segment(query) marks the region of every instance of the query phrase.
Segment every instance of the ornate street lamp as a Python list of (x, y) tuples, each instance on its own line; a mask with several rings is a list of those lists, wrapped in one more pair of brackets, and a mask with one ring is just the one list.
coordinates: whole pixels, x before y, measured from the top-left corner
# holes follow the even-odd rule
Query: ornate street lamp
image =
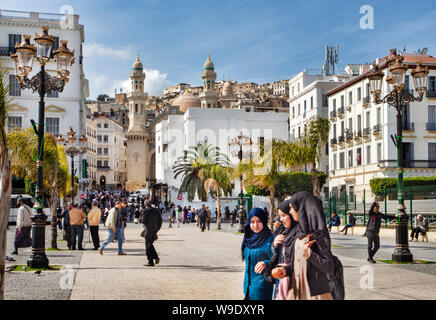
[[(251, 138), (243, 135), (241, 131), (240, 134), (229, 142), (230, 151), (233, 156), (239, 158), (240, 164), (245, 156), (251, 156), (253, 143)], [(240, 179), (240, 190), (241, 188), (240, 197), (240, 205), (244, 206), (243, 191), (243, 177), (241, 174)], [(245, 223), (245, 217), (240, 216), (240, 221), (239, 232), (243, 232)]]
[[(62, 41), (64, 46), (53, 52), (57, 65), (57, 77), (50, 76), (45, 70), (45, 66), (50, 60), (50, 54), (54, 40), (52, 36), (48, 34), (48, 27), (42, 27), (42, 31), (41, 35), (35, 34), (36, 47), (30, 43), (31, 35), (24, 35), (22, 43), (15, 43), (16, 54), (10, 54), (15, 66), (16, 76), (20, 84), (21, 89), (32, 89), (33, 92), (38, 92), (40, 98), (39, 105), (38, 128), (32, 119), (31, 121), (35, 132), (38, 136), (38, 142), (37, 151), (38, 155), (37, 164), (37, 185), (35, 194), (36, 202), (34, 207), (37, 213), (32, 219), (33, 224), (32, 233), (32, 256), (27, 260), (27, 265), (32, 268), (48, 268), (48, 261), (45, 251), (45, 222), (47, 217), (43, 212), (43, 168), (44, 126), (45, 117), (44, 113), (45, 103), (44, 98), (46, 94), (52, 91), (62, 92), (65, 84), (68, 80), (68, 73), (66, 72), (74, 62), (74, 51), (71, 52), (66, 46), (66, 41)], [(33, 66), (34, 56), (40, 64), (40, 71), (31, 78), (28, 78)]]
[(79, 139), (79, 145), (76, 144), (76, 133), (71, 126), (66, 138), (63, 138), (61, 133), (56, 140), (65, 147), (65, 153), (71, 157), (71, 194), (72, 204), (74, 204), (74, 195), (73, 197), (74, 191), (74, 157), (78, 155), (84, 154), (87, 150), (86, 145), (87, 139), (84, 133)]
[(376, 104), (386, 103), (396, 109), (397, 133), (395, 137), (392, 137), (397, 150), (398, 168), (398, 220), (396, 226), (396, 246), (392, 255), (392, 260), (399, 262), (413, 262), (413, 256), (409, 249), (408, 240), (408, 216), (405, 212), (403, 182), (404, 166), (405, 166), (402, 136), (402, 120), (403, 112), (410, 102), (416, 101), (421, 102), (427, 87), (427, 82), (428, 68), (423, 68), (421, 62), (416, 62), (416, 68), (411, 71), (414, 82), (415, 89), (420, 96), (416, 97), (406, 89), (404, 83), (405, 75), (409, 67), (402, 63), (404, 57), (396, 54), (396, 49), (392, 49), (390, 53), (386, 58), (386, 65), (390, 74), (386, 76), (387, 89), (388, 94), (382, 98), (380, 98), (382, 90), (382, 81), (384, 77), (383, 70), (382, 72), (374, 62), (372, 71), (367, 74), (370, 82), (371, 93)]

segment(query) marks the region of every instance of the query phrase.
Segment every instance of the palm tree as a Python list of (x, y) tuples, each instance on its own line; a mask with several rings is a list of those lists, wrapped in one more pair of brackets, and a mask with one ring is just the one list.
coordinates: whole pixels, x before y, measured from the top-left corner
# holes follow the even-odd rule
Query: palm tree
[(7, 242), (7, 227), (9, 220), (10, 201), (12, 189), (12, 182), (11, 163), (9, 157), (8, 142), (5, 127), (8, 110), (14, 105), (9, 95), (9, 85), (7, 69), (2, 65), (0, 65), (0, 300), (4, 300), (5, 267), (5, 263)]
[(317, 176), (317, 171), (316, 166), (319, 162), (321, 158), (323, 149), (328, 141), (330, 127), (330, 123), (328, 119), (322, 118), (316, 118), (310, 122), (303, 138), (303, 142), (305, 147), (304, 154), (305, 152), (306, 163), (310, 163), (312, 166), (312, 174), (313, 194), (319, 197), (320, 195), (320, 187), (319, 182)]
[(231, 195), (232, 189), (231, 178), (233, 170), (230, 166), (224, 166), (220, 164), (216, 164), (211, 166), (210, 165), (210, 169), (204, 170), (200, 173), (202, 174), (201, 178), (205, 179), (204, 187), (207, 193), (211, 192), (209, 193), (216, 195), (217, 203), (217, 230), (221, 230), (221, 198), (222, 194), (227, 196)]
[[(51, 229), (51, 247), (57, 249), (57, 222), (56, 209), (58, 206), (58, 194), (65, 195), (66, 184), (69, 179), (68, 166), (65, 153), (62, 147), (57, 145), (56, 140), (51, 134), (45, 134), (44, 153), (44, 169), (46, 173), (43, 178), (45, 194), (50, 194), (49, 202), (50, 210), (52, 214)], [(11, 151), (12, 169), (13, 174), (18, 177), (28, 177), (34, 184), (36, 177), (36, 173), (37, 167), (35, 166), (36, 150), (35, 146), (37, 142), (37, 137), (31, 128), (24, 130), (14, 130), (8, 134), (8, 138), (9, 146)]]

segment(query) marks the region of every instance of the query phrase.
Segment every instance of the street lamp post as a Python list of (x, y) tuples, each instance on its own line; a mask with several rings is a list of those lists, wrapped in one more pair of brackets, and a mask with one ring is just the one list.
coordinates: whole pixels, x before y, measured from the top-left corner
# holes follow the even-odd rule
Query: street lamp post
[(87, 139), (84, 133), (79, 139), (79, 146), (76, 145), (76, 141), (77, 139), (75, 135), (77, 133), (70, 126), (70, 130), (67, 134), (67, 138), (63, 138), (61, 133), (58, 137), (56, 141), (64, 145), (66, 154), (71, 157), (71, 194), (72, 204), (74, 205), (74, 166), (74, 157), (85, 153), (87, 149), (86, 146)]
[[(16, 53), (11, 55), (13, 62), (14, 60), (16, 76), (19, 82), (21, 89), (32, 89), (33, 92), (38, 92), (40, 97), (39, 108), (38, 127), (32, 119), (31, 121), (33, 128), (38, 137), (37, 155), (37, 184), (35, 194), (36, 201), (34, 207), (37, 213), (32, 218), (32, 253), (27, 262), (28, 267), (35, 268), (47, 268), (49, 264), (45, 251), (45, 226), (47, 217), (43, 211), (43, 172), (44, 128), (45, 115), (44, 114), (45, 102), (44, 100), (45, 94), (54, 91), (62, 92), (66, 83), (68, 82), (69, 69), (74, 62), (74, 50), (70, 51), (67, 47), (67, 41), (61, 41), (61, 47), (53, 51), (54, 59), (57, 65), (57, 77), (50, 76), (45, 70), (45, 65), (51, 60), (50, 55), (54, 41), (53, 37), (48, 34), (48, 27), (42, 27), (42, 31), (41, 35), (35, 34), (36, 47), (30, 43), (31, 35), (23, 35), (24, 40), (21, 44), (15, 43)], [(27, 77), (32, 70), (34, 57), (37, 59), (40, 65), (40, 72), (30, 78)]]
[[(251, 155), (252, 150), (251, 150), (253, 142), (251, 138), (243, 135), (241, 131), (240, 134), (229, 142), (230, 151), (233, 156), (239, 158), (241, 164), (243, 160), (244, 154), (248, 156)], [(243, 177), (241, 173), (240, 177), (240, 205), (242, 206), (244, 205), (243, 192)], [(240, 217), (239, 221), (240, 225), (239, 228), (239, 232), (243, 232), (245, 223), (245, 218)]]
[(392, 255), (392, 260), (399, 262), (413, 262), (413, 256), (409, 249), (408, 240), (408, 216), (405, 211), (404, 200), (403, 178), (405, 163), (403, 146), (402, 127), (402, 122), (403, 112), (410, 102), (416, 101), (421, 102), (427, 87), (427, 82), (428, 68), (423, 68), (421, 62), (416, 62), (416, 68), (412, 70), (411, 74), (413, 78), (415, 88), (419, 95), (417, 98), (405, 88), (404, 79), (408, 66), (402, 63), (404, 57), (396, 53), (396, 49), (392, 49), (386, 59), (385, 64), (389, 72), (386, 77), (387, 88), (388, 94), (380, 99), (382, 88), (382, 81), (384, 76), (384, 72), (380, 70), (378, 65), (374, 63), (372, 71), (369, 72), (368, 77), (370, 81), (371, 93), (376, 104), (386, 103), (396, 109), (396, 120), (397, 132), (395, 137), (391, 137), (397, 149), (398, 171), (398, 220), (396, 224), (396, 246)]

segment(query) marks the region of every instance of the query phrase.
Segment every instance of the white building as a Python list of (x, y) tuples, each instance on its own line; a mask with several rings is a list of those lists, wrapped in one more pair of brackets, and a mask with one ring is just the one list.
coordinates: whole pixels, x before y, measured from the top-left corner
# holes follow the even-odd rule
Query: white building
[[(82, 61), (82, 44), (84, 40), (84, 26), (79, 23), (79, 15), (68, 15), (66, 20), (60, 20), (65, 16), (61, 14), (49, 14), (33, 12), (24, 13), (6, 10), (0, 10), (0, 63), (6, 67), (9, 73), (10, 95), (14, 100), (15, 106), (9, 111), (7, 125), (8, 129), (15, 127), (26, 128), (31, 127), (31, 118), (38, 123), (39, 94), (29, 89), (21, 90), (15, 74), (15, 67), (9, 53), (15, 53), (15, 42), (21, 43), (24, 35), (32, 35), (31, 43), (35, 43), (33, 37), (35, 33), (41, 34), (43, 26), (48, 26), (49, 34), (53, 36), (55, 41), (53, 50), (59, 48), (59, 40), (67, 40), (69, 50), (75, 50), (75, 62), (71, 68), (68, 82), (62, 92), (53, 92), (45, 97), (45, 116), (46, 132), (56, 136), (60, 133), (65, 135), (69, 130), (70, 125), (79, 136), (85, 132), (85, 100), (88, 96), (88, 82), (84, 77)], [(45, 67), (46, 71), (54, 77), (56, 74), (56, 63), (52, 59)], [(40, 71), (40, 64), (35, 60), (29, 78)], [(75, 167), (81, 171), (81, 156), (76, 158)]]
[[(184, 150), (191, 146), (195, 146), (206, 141), (211, 144), (220, 147), (222, 152), (228, 155), (233, 164), (237, 164), (239, 160), (230, 154), (228, 142), (242, 131), (246, 135), (251, 137), (254, 143), (265, 142), (273, 138), (288, 139), (287, 113), (261, 112), (247, 112), (241, 109), (211, 109), (195, 107), (191, 107), (183, 114), (169, 114), (163, 118), (155, 125), (156, 157), (156, 178), (158, 183), (167, 183), (169, 200), (182, 205), (188, 204), (185, 194), (181, 201), (177, 200), (177, 196), (182, 179), (180, 175), (176, 181), (172, 168), (177, 158), (184, 155)], [(239, 182), (236, 182), (233, 193), (235, 197), (240, 191)], [(215, 202), (209, 200), (209, 206), (215, 209)], [(201, 203), (194, 201), (194, 207), (198, 207)]]
[(113, 120), (112, 120), (105, 116), (98, 116), (93, 119), (88, 119), (87, 124), (90, 123), (91, 132), (96, 128), (96, 148), (96, 186), (105, 189), (121, 189), (125, 187), (126, 174), (125, 170), (126, 166), (126, 148), (125, 144), (126, 140), (123, 131), (123, 127)]
[[(396, 149), (390, 137), (396, 133), (396, 110), (386, 104), (375, 105), (370, 94), (369, 81), (365, 73), (326, 93), (328, 95), (329, 117), (331, 121), (329, 157), (330, 168), (329, 183), (330, 191), (347, 191), (352, 200), (355, 193), (358, 199), (362, 199), (364, 189), (367, 196), (371, 196), (370, 179), (381, 177), (397, 177), (396, 161), (397, 157)], [(410, 67), (415, 68), (417, 61), (422, 61), (424, 66), (428, 66), (430, 70), (428, 90), (422, 102), (412, 102), (403, 115), (403, 138), (406, 161), (405, 177), (436, 176), (436, 58), (425, 55), (404, 54), (404, 63)], [(406, 80), (406, 88), (413, 89), (413, 79), (408, 69)], [(386, 82), (384, 83), (381, 98), (387, 94)], [(388, 69), (384, 68), (385, 74)], [(419, 95), (414, 91), (415, 96)]]
[[(342, 84), (350, 78), (347, 76), (333, 75), (329, 76), (319, 75), (312, 75), (306, 70), (304, 70), (289, 80), (290, 95), (289, 100), (289, 111), (290, 135), (291, 141), (300, 139), (304, 134), (306, 126), (312, 119), (328, 117), (328, 111), (326, 93), (330, 90)], [(328, 174), (328, 148), (325, 148), (317, 168), (322, 171)], [(309, 165), (305, 168), (309, 171), (313, 168)], [(324, 187), (328, 190), (328, 182)]]
[(278, 96), (283, 96), (288, 95), (289, 91), (288, 80), (283, 80), (275, 82), (272, 85), (273, 91), (273, 95)]

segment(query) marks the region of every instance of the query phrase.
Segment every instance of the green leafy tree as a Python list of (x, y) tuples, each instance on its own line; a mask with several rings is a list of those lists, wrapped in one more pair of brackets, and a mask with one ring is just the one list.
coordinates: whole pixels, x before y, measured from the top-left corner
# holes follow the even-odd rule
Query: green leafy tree
[(5, 268), (5, 264), (7, 241), (7, 226), (9, 221), (10, 201), (12, 189), (12, 178), (11, 161), (9, 157), (8, 141), (6, 133), (6, 124), (7, 114), (10, 108), (14, 106), (12, 98), (9, 95), (9, 75), (6, 68), (0, 64), (0, 300), (4, 300)]
[(312, 172), (313, 194), (319, 197), (320, 195), (320, 186), (319, 182), (317, 178), (317, 171), (316, 166), (320, 161), (324, 147), (328, 140), (330, 127), (330, 123), (328, 119), (324, 118), (318, 118), (311, 121), (308, 126), (303, 139), (303, 154), (302, 158), (306, 159), (306, 163), (311, 164), (312, 168)]
[[(52, 214), (51, 227), (51, 244), (52, 248), (57, 248), (57, 223), (56, 210), (58, 206), (59, 193), (64, 196), (68, 180), (68, 165), (63, 148), (57, 145), (56, 140), (51, 134), (45, 134), (44, 141), (44, 161), (43, 165), (44, 175), (43, 179), (44, 189), (44, 195), (48, 200)], [(20, 177), (24, 177), (26, 186), (26, 192), (33, 196), (35, 192), (37, 167), (35, 162), (37, 158), (37, 137), (34, 133), (33, 129), (30, 128), (25, 130), (14, 130), (7, 135), (10, 142), (10, 148), (12, 152), (12, 171), (15, 176)]]
[(179, 191), (179, 195), (186, 192), (187, 194), (188, 201), (193, 201), (196, 195), (203, 201), (207, 201), (208, 194), (205, 188), (205, 183), (209, 176), (208, 171), (212, 165), (217, 165), (228, 166), (228, 159), (225, 154), (221, 153), (220, 149), (206, 142), (206, 143), (188, 147), (188, 149), (184, 151), (184, 155), (177, 159), (173, 168), (174, 178), (176, 179), (182, 174), (182, 182)]
[(233, 172), (233, 168), (231, 168), (229, 163), (228, 165), (224, 166), (220, 164), (214, 164), (207, 168), (200, 173), (202, 174), (201, 178), (205, 179), (205, 188), (206, 192), (210, 193), (216, 196), (217, 202), (217, 229), (220, 230), (221, 228), (221, 198), (223, 194), (227, 196), (231, 195), (232, 189), (232, 183), (231, 177)]

